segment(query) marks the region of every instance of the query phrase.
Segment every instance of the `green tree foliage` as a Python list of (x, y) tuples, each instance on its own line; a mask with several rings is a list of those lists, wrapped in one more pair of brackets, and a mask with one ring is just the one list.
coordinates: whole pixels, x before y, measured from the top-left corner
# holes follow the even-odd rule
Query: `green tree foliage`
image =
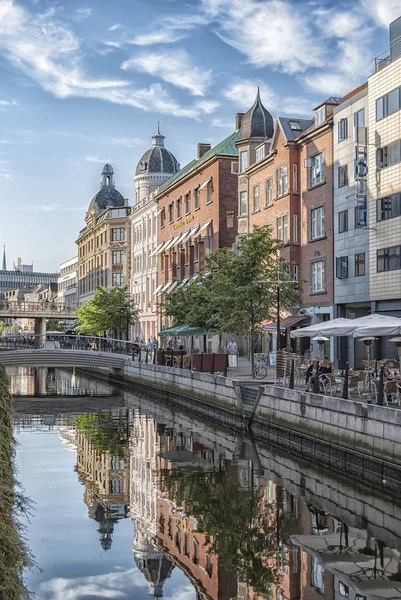
[(126, 287), (122, 288), (114, 288), (110, 291), (106, 291), (102, 286), (96, 292), (95, 296), (77, 309), (77, 317), (79, 324), (77, 330), (88, 335), (104, 335), (107, 331), (115, 337), (121, 337), (138, 318), (138, 311), (135, 307)]
[[(241, 487), (231, 481), (228, 473), (222, 471), (210, 473), (189, 473), (176, 470), (164, 472), (163, 483), (169, 498), (179, 506), (183, 506), (187, 514), (196, 519), (198, 531), (210, 537), (211, 550), (218, 555), (222, 564), (236, 572), (239, 581), (248, 583), (257, 593), (267, 595), (271, 585), (280, 581), (277, 566), (277, 555), (284, 550), (297, 522), (292, 514), (277, 511), (275, 505), (266, 503), (259, 490), (248, 487)], [(282, 559), (279, 566), (283, 566)]]
[(277, 281), (280, 280), (280, 308), (292, 307), (297, 301), (297, 287), (289, 279), (290, 264), (278, 257), (282, 242), (273, 238), (270, 224), (256, 228), (249, 235), (240, 239), (236, 254), (227, 249), (220, 249), (213, 252), (206, 258), (206, 269), (194, 282), (173, 291), (163, 309), (166, 315), (172, 317), (176, 323), (182, 323), (214, 329), (219, 333), (228, 333), (241, 336), (251, 335), (252, 343), (260, 329), (260, 323), (267, 319), (277, 319)]
[(5, 325), (4, 321), (0, 320), (0, 335), (4, 332), (5, 326)]
[(65, 321), (53, 318), (51, 319), (47, 319), (46, 323), (46, 327), (47, 331), (57, 331), (64, 332), (65, 330)]
[(78, 416), (76, 420), (76, 428), (84, 432), (93, 444), (97, 451), (108, 452), (113, 456), (120, 457), (124, 457), (124, 449), (128, 442), (128, 434), (126, 422), (117, 418), (111, 413), (102, 413), (98, 414), (83, 414)]

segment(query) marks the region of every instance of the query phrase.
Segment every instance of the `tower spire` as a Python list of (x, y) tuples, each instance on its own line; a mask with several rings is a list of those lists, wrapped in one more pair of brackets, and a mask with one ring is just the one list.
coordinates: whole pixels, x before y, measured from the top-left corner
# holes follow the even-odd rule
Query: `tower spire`
[(160, 135), (160, 123), (158, 120), (157, 125), (157, 135)]
[(7, 270), (6, 261), (6, 254), (5, 245), (4, 243), (3, 250), (3, 257), (2, 266), (2, 270)]

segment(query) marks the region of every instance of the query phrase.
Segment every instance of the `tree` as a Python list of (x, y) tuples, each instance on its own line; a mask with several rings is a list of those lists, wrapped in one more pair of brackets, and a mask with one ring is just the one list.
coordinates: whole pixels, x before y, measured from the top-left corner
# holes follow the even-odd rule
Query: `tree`
[(206, 269), (194, 282), (173, 291), (164, 307), (165, 314), (172, 317), (178, 323), (186, 323), (191, 325), (214, 329), (219, 333), (229, 333), (241, 336), (250, 335), (252, 367), (255, 337), (261, 329), (260, 323), (266, 319), (277, 319), (277, 287), (280, 286), (280, 309), (295, 305), (298, 292), (289, 276), (290, 264), (278, 256), (283, 242), (273, 238), (270, 224), (256, 228), (249, 235), (240, 239), (235, 253), (227, 249), (220, 249), (213, 252), (206, 258)]
[(102, 286), (96, 291), (95, 296), (77, 309), (78, 331), (90, 335), (103, 335), (107, 332), (111, 332), (114, 337), (122, 337), (122, 334), (126, 332), (128, 340), (128, 331), (130, 326), (138, 320), (138, 311), (134, 305), (132, 300), (128, 293), (127, 287), (121, 288), (114, 288), (110, 291), (106, 291)]
[(60, 320), (53, 318), (51, 319), (47, 319), (46, 324), (46, 329), (49, 331), (59, 331), (64, 332), (65, 328), (65, 321)]
[(0, 320), (0, 335), (2, 335), (2, 332), (3, 334), (5, 328), (5, 324), (4, 321)]

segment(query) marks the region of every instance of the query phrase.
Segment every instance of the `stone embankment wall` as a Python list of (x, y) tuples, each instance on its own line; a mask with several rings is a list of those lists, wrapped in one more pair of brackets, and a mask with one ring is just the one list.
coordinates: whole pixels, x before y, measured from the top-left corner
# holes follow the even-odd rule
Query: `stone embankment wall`
[(16, 504), (20, 505), (23, 500), (17, 496), (15, 489), (15, 482), (13, 470), (14, 447), (11, 397), (9, 391), (9, 383), (4, 366), (0, 364), (0, 542), (1, 546), (0, 557), (0, 597), (9, 600), (20, 600), (28, 597), (22, 578), (24, 568), (32, 565), (24, 543), (21, 537), (21, 528), (18, 523)]

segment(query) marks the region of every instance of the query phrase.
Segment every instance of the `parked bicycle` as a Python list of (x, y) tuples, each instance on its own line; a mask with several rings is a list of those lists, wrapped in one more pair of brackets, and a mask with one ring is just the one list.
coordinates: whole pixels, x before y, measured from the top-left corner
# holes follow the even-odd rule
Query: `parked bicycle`
[(268, 372), (267, 367), (268, 365), (267, 360), (261, 359), (263, 358), (258, 358), (255, 362), (252, 374), (253, 378), (260, 379), (262, 379), (266, 377)]

